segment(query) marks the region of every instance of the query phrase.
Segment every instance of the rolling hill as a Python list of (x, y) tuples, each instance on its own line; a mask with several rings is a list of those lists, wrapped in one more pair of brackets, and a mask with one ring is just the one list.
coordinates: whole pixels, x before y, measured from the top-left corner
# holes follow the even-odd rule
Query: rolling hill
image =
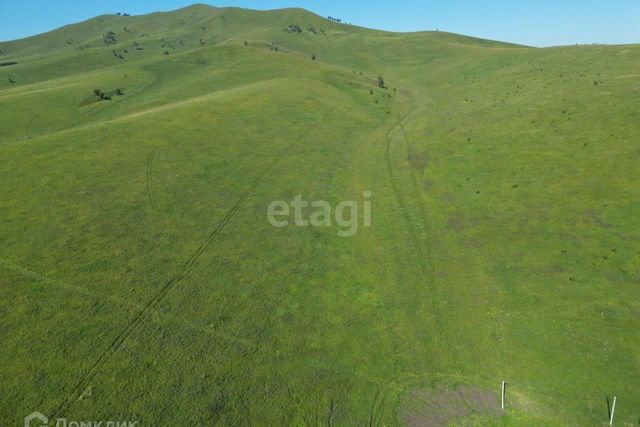
[[(391, 33), (336, 23), (300, 9), (258, 11), (197, 5), (172, 12), (137, 16), (102, 16), (34, 37), (0, 43), (0, 307), (0, 390), (0, 418), (13, 426), (33, 411), (68, 420), (129, 420), (144, 425), (603, 425), (607, 420), (607, 397), (617, 396), (616, 422), (633, 426), (640, 418), (640, 339), (640, 185), (640, 46), (574, 46), (539, 49), (439, 32)], [(297, 196), (333, 206), (352, 200), (359, 208), (352, 221), (321, 226), (272, 227), (266, 215), (273, 201), (293, 201)], [(506, 411), (499, 410), (500, 382), (508, 382)], [(371, 204), (371, 226), (363, 224), (367, 199)], [(348, 239), (338, 234), (357, 224), (359, 229)]]

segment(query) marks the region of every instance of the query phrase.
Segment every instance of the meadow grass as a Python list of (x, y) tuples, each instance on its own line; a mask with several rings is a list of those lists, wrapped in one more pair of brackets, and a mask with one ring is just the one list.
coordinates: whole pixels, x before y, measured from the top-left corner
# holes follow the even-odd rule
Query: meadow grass
[[(0, 68), (0, 304), (3, 315), (0, 325), (0, 417), (13, 425), (35, 410), (73, 420), (132, 420), (144, 425), (409, 425), (422, 403), (411, 396), (445, 387), (471, 386), (496, 406), (501, 380), (510, 383), (507, 413), (456, 413), (456, 408), (439, 408), (453, 425), (600, 425), (606, 421), (606, 396), (618, 395), (617, 422), (633, 425), (640, 416), (638, 314), (640, 211), (638, 46), (589, 46), (537, 49), (436, 32), (393, 34), (333, 23), (299, 9), (264, 12), (196, 6), (174, 12), (137, 17), (104, 16), (29, 39), (0, 43), (0, 60), (19, 63)], [(337, 236), (338, 227), (271, 227), (266, 216), (269, 203), (302, 195), (306, 200), (361, 201), (363, 192), (371, 190), (373, 223), (349, 239)], [(105, 45), (103, 34), (114, 30), (118, 43)], [(283, 31), (290, 23), (302, 26), (302, 35)], [(94, 88), (112, 95), (108, 102), (97, 99)], [(385, 77), (386, 89), (376, 85), (378, 75)], [(306, 31), (310, 25), (326, 34)]]

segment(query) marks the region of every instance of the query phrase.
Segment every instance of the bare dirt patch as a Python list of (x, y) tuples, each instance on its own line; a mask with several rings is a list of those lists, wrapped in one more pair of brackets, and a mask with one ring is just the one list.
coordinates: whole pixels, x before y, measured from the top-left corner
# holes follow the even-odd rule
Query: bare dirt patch
[(453, 422), (472, 416), (482, 415), (494, 418), (499, 416), (499, 403), (497, 394), (466, 385), (454, 387), (438, 386), (430, 390), (412, 390), (405, 396), (400, 413), (401, 421), (409, 427), (431, 427), (446, 426)]

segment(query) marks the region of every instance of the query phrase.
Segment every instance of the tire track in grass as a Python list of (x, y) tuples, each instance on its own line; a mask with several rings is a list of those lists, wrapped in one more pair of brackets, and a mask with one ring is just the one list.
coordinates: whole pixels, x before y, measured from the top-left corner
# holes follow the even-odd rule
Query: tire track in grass
[(197, 262), (205, 251), (210, 248), (223, 229), (235, 215), (243, 203), (253, 192), (266, 176), (286, 155), (301, 139), (321, 126), (326, 120), (340, 105), (336, 105), (332, 108), (315, 124), (304, 131), (287, 146), (277, 154), (275, 158), (254, 178), (250, 185), (227, 212), (221, 221), (183, 265), (182, 272), (171, 278), (147, 303), (143, 308), (125, 327), (115, 338), (108, 347), (97, 359), (72, 389), (68, 396), (64, 398), (49, 418), (54, 419), (58, 418), (73, 405), (92, 382), (105, 365), (121, 347), (128, 337), (137, 330), (155, 307), (162, 301), (169, 291), (188, 276)]
[[(400, 207), (404, 221), (414, 246), (419, 253), (419, 258), (422, 259), (421, 250), (413, 224), (406, 205), (400, 194), (394, 178), (390, 154), (391, 135), (398, 127), (398, 125), (415, 109), (413, 108), (400, 118), (396, 124), (389, 128), (384, 137), (385, 163), (389, 180), (395, 197)], [(384, 410), (384, 403), (390, 388), (394, 386), (396, 380), (391, 380), (383, 381), (373, 400), (369, 422), (369, 427), (379, 426)], [(395, 361), (392, 359), (394, 375), (397, 375)], [(390, 329), (390, 325), (386, 326)]]
[[(415, 110), (413, 108), (400, 118), (396, 124), (389, 128), (384, 137), (385, 163), (389, 180), (396, 200), (400, 207), (403, 219), (413, 245), (418, 253), (419, 259), (423, 258), (421, 249), (414, 226), (407, 207), (400, 193), (394, 177), (391, 159), (391, 135), (405, 118)], [(384, 403), (391, 388), (395, 386), (395, 379), (391, 379), (383, 382), (376, 393), (372, 404), (371, 413), (369, 421), (369, 427), (372, 427), (380, 425), (384, 410)], [(395, 361), (392, 361), (394, 375), (397, 375)]]
[(391, 389), (393, 387), (396, 385), (395, 381), (391, 381), (393, 382), (383, 383), (376, 394), (372, 408), (369, 424), (370, 427), (373, 427), (381, 425), (382, 419), (384, 412), (384, 406)]
[[(410, 235), (410, 239), (419, 259), (419, 268), (429, 287), (430, 303), (433, 315), (432, 317), (436, 327), (435, 343), (445, 364), (449, 363), (451, 356), (451, 348), (444, 343), (442, 322), (436, 299), (435, 278), (435, 270), (432, 245), (427, 242), (427, 247), (420, 242), (418, 231), (397, 183), (391, 159), (391, 142), (394, 131), (399, 130), (405, 146), (408, 147), (408, 140), (404, 125), (405, 120), (417, 110), (413, 107), (400, 118), (395, 126), (388, 131), (385, 137), (385, 159), (388, 177), (395, 197), (401, 209), (406, 228)], [(369, 423), (370, 427), (381, 425), (385, 404), (394, 388), (402, 387), (402, 381), (393, 380), (385, 383), (375, 396), (372, 408), (372, 412)], [(426, 231), (428, 228), (428, 222), (421, 194), (417, 194), (420, 213), (420, 221)], [(412, 171), (412, 183), (415, 191), (419, 190), (415, 186), (415, 176)], [(421, 261), (426, 260), (426, 265)]]
[[(415, 107), (401, 118), (397, 126), (392, 129), (387, 138), (386, 151), (386, 156), (387, 168), (391, 185), (402, 211), (406, 226), (411, 236), (412, 242), (418, 254), (420, 260), (419, 265), (421, 271), (430, 287), (431, 304), (433, 312), (433, 318), (437, 328), (437, 342), (441, 355), (445, 357), (445, 361), (448, 360), (448, 354), (444, 354), (443, 329), (439, 311), (437, 305), (435, 290), (435, 279), (432, 249), (430, 244), (426, 249), (419, 239), (416, 225), (411, 218), (407, 205), (403, 198), (395, 179), (390, 154), (391, 139), (390, 135), (394, 130), (399, 129), (406, 146), (407, 142), (403, 124), (407, 117), (415, 111)], [(427, 227), (426, 215), (423, 204), (419, 202), (420, 208), (420, 219), (424, 227)], [(424, 260), (428, 261), (426, 265), (422, 262)]]
[(157, 211), (157, 204), (153, 193), (153, 189), (151, 184), (152, 178), (152, 168), (154, 159), (157, 152), (157, 148), (154, 148), (149, 155), (147, 160), (146, 171), (146, 187), (148, 196), (152, 210)]
[[(427, 270), (429, 274), (430, 283), (432, 284), (431, 293), (432, 299), (431, 304), (434, 311), (440, 339), (440, 344), (444, 352), (443, 356), (445, 357), (444, 364), (441, 368), (450, 367), (455, 361), (453, 360), (454, 354), (449, 343), (444, 340), (444, 327), (442, 323), (441, 311), (438, 306), (439, 294), (437, 291), (435, 273), (436, 270), (435, 263), (433, 243), (432, 239), (426, 239), (426, 258), (428, 265)], [(431, 232), (430, 222), (427, 217), (425, 205), (419, 182), (415, 171), (411, 169), (411, 179), (415, 198), (418, 203), (420, 218), (423, 228), (427, 233)], [(408, 136), (402, 119), (399, 126), (404, 140), (407, 153), (409, 153), (410, 140)]]

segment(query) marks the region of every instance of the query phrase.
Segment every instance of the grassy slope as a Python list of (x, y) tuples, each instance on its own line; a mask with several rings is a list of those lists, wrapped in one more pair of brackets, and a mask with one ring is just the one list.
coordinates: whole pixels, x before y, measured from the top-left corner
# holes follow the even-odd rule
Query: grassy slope
[[(15, 60), (20, 64), (0, 69), (0, 213), (0, 279), (3, 341), (0, 415), (17, 421), (35, 408), (52, 414), (68, 395), (63, 414), (69, 419), (135, 419), (147, 423), (186, 421), (228, 424), (394, 424), (402, 421), (402, 396), (408, 390), (458, 382), (492, 390), (507, 378), (517, 410), (502, 423), (596, 424), (602, 421), (604, 396), (619, 395), (618, 420), (636, 422), (640, 392), (633, 380), (638, 374), (638, 237), (638, 105), (638, 46), (532, 49), (440, 33), (392, 34), (334, 24), (297, 9), (263, 12), (197, 6), (172, 13), (130, 18), (107, 16), (20, 41), (0, 43), (0, 62)], [(268, 203), (302, 194), (309, 200), (361, 200), (362, 190), (373, 190), (374, 226), (347, 240), (336, 236), (337, 228), (272, 228), (265, 219)], [(288, 34), (281, 30), (291, 23), (325, 29), (328, 35)], [(91, 90), (124, 88), (126, 96), (96, 103)], [(104, 47), (102, 33), (116, 31), (120, 43)], [(389, 90), (374, 88), (377, 74), (385, 75)]]

